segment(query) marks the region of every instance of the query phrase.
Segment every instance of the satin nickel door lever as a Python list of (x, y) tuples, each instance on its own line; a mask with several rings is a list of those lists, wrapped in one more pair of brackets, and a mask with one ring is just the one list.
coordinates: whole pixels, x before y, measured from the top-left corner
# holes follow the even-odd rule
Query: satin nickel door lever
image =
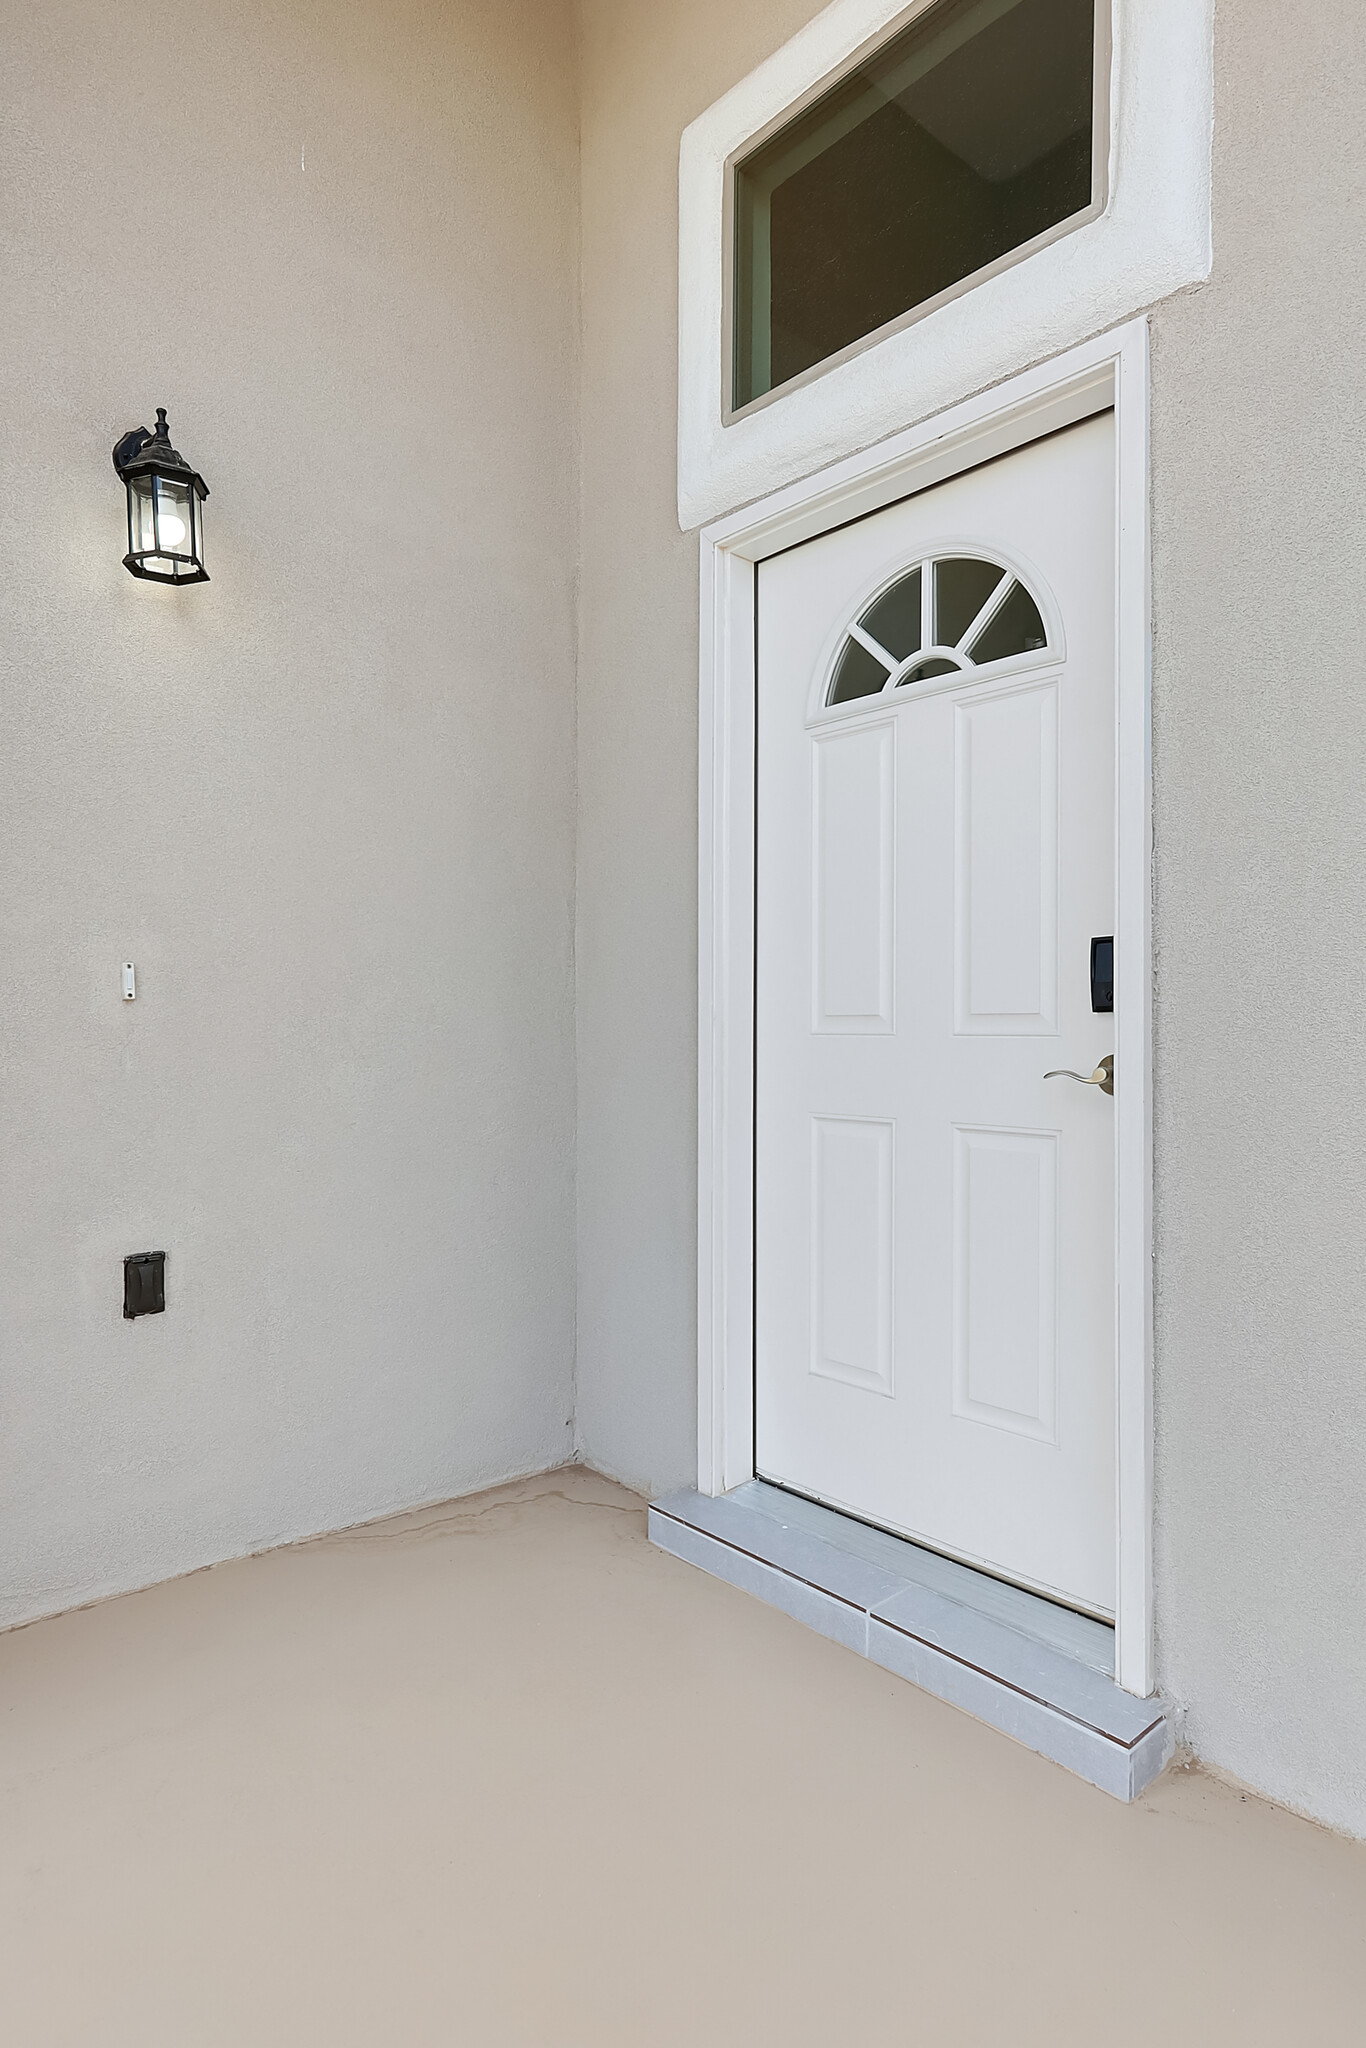
[(1085, 1085), (1096, 1085), (1105, 1093), (1112, 1096), (1114, 1092), (1114, 1054), (1109, 1054), (1103, 1059), (1091, 1075), (1086, 1076), (1071, 1070), (1050, 1070), (1043, 1078), (1070, 1078)]

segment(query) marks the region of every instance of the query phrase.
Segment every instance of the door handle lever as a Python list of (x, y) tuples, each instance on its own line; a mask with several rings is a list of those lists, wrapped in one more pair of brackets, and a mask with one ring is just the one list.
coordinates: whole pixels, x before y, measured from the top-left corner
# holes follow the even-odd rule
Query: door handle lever
[(1088, 1076), (1077, 1073), (1073, 1070), (1052, 1070), (1044, 1075), (1045, 1079), (1064, 1077), (1072, 1079), (1086, 1085), (1096, 1085), (1105, 1093), (1112, 1096), (1114, 1092), (1114, 1054), (1104, 1057), (1093, 1073)]

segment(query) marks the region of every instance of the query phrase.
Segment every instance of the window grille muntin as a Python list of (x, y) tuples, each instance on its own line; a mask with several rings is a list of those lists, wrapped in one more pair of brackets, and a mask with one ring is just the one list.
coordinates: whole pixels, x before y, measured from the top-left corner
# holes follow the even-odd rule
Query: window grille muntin
[[(1057, 650), (1038, 596), (1020, 573), (994, 557), (955, 549), (904, 566), (875, 593), (840, 637), (820, 701), (826, 710), (868, 704), (872, 699), (918, 693), (927, 686), (942, 687), (945, 676), (967, 680), (1018, 665), (1056, 658)], [(955, 610), (941, 601), (941, 571), (945, 586), (957, 585), (957, 619), (968, 618), (953, 643), (935, 638), (941, 612)], [(916, 644), (899, 655), (869, 630), (871, 624), (886, 632), (891, 621), (902, 645), (910, 638), (911, 593), (919, 600), (920, 620)], [(970, 616), (963, 610), (962, 593), (976, 587), (987, 592)], [(995, 572), (989, 588), (986, 572)]]

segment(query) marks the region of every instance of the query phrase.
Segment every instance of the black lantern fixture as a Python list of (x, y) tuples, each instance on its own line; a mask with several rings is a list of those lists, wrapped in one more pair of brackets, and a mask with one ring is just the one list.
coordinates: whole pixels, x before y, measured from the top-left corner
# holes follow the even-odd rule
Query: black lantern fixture
[(124, 434), (113, 450), (113, 466), (126, 485), (129, 547), (123, 562), (133, 576), (175, 584), (208, 581), (203, 558), (203, 504), (209, 488), (170, 443), (165, 409), (158, 407), (155, 433), (141, 427)]

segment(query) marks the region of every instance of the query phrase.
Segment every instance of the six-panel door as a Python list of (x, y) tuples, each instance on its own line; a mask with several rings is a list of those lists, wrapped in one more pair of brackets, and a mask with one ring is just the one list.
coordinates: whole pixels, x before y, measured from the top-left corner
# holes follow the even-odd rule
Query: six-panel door
[(762, 564), (759, 573), (756, 1123), (756, 1463), (761, 1475), (1099, 1613), (1114, 1611), (1113, 1102), (1098, 1088), (1043, 1077), (1053, 1067), (1089, 1074), (1112, 1048), (1111, 1017), (1091, 1011), (1090, 943), (1114, 930), (1113, 416), (1105, 415)]

